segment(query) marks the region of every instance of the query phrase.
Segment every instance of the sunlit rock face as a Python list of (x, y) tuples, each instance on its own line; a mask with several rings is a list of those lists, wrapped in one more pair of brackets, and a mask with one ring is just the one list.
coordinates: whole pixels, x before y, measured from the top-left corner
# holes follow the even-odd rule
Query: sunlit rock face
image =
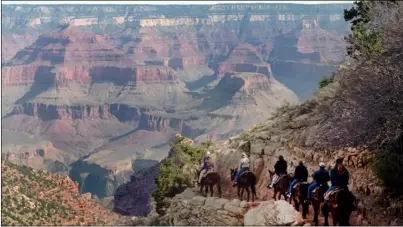
[[(225, 140), (270, 117), (277, 108), (287, 103), (295, 103), (311, 96), (315, 90), (320, 77), (331, 74), (343, 59), (345, 46), (342, 38), (348, 31), (348, 27), (342, 16), (345, 5), (325, 5), (321, 6), (273, 4), (219, 4), (215, 5), (181, 6), (120, 5), (96, 6), (62, 6), (6, 5), (2, 8), (3, 31), (2, 38), (5, 63), (2, 68), (2, 129), (7, 136), (3, 138), (5, 151), (16, 162), (51, 171), (64, 172), (80, 183), (79, 190), (97, 195), (103, 203), (110, 204), (114, 191), (132, 175), (152, 167), (149, 161), (159, 161), (169, 153), (169, 143), (176, 133), (192, 138), (196, 144), (204, 140)], [(54, 144), (46, 155), (37, 155), (36, 151), (44, 148), (47, 142)], [(142, 201), (148, 201), (150, 193), (139, 192)], [(136, 176), (143, 182), (150, 181), (141, 174)]]

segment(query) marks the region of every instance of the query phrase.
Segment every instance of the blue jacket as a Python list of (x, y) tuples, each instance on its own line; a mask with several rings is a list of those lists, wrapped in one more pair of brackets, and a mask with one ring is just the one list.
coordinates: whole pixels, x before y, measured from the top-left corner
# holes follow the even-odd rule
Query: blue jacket
[(321, 184), (325, 184), (330, 180), (329, 176), (329, 172), (327, 170), (326, 171), (324, 167), (319, 167), (321, 168), (313, 173), (313, 178), (316, 183)]
[(345, 187), (349, 184), (349, 174), (347, 170), (345, 169), (344, 168), (344, 173), (340, 175), (338, 174), (336, 169), (334, 168), (333, 168), (330, 173), (330, 178), (332, 186), (336, 186)]

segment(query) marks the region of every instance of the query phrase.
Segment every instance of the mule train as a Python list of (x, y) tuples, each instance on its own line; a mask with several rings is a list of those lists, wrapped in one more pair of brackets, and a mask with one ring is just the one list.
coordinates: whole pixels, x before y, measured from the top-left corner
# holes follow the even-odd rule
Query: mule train
[[(293, 174), (287, 173), (287, 163), (284, 159), (284, 157), (280, 155), (278, 160), (274, 166), (274, 171), (269, 170), (270, 179), (270, 183), (267, 187), (274, 190), (273, 197), (274, 200), (281, 199), (282, 196), (291, 203), (293, 203), (298, 212), (302, 206), (302, 217), (306, 220), (310, 204), (313, 208), (315, 225), (319, 225), (318, 213), (322, 212), (325, 226), (329, 225), (328, 217), (331, 213), (333, 220), (333, 225), (338, 225), (343, 226), (350, 225), (349, 221), (351, 214), (356, 208), (356, 199), (352, 192), (348, 190), (349, 177), (349, 173), (343, 164), (342, 159), (336, 160), (335, 166), (331, 169), (330, 174), (325, 168), (325, 163), (319, 163), (319, 169), (312, 174), (313, 182), (308, 184), (308, 171), (304, 164), (300, 161)], [(230, 169), (230, 176), (233, 183), (232, 187), (237, 187), (237, 195), (242, 202), (243, 196), (246, 189), (248, 203), (252, 194), (252, 203), (257, 198), (255, 186), (257, 182), (256, 176), (250, 169), (250, 161), (246, 154), (242, 153), (240, 162), (238, 167)], [(210, 153), (206, 153), (206, 155), (203, 159), (202, 169), (197, 172), (197, 181), (204, 196), (208, 195), (208, 189), (210, 189), (210, 196), (214, 195), (214, 185), (218, 190), (218, 196), (221, 197), (221, 176), (215, 171), (215, 167)], [(330, 180), (331, 186), (327, 186)]]

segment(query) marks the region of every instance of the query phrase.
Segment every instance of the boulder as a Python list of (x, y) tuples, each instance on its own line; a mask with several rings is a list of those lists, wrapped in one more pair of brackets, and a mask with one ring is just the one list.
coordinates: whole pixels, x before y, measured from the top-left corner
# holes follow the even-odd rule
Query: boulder
[(242, 207), (232, 205), (229, 203), (224, 205), (224, 210), (229, 211), (236, 214), (241, 214), (247, 209), (243, 208), (240, 208)]
[(213, 207), (220, 209), (223, 209), (224, 205), (229, 202), (228, 201), (227, 199), (218, 198), (220, 199), (216, 199), (214, 202)]
[(198, 195), (197, 190), (196, 188), (186, 188), (184, 192), (176, 196), (181, 197), (184, 199), (191, 199)]
[(287, 202), (283, 200), (275, 201), (271, 200), (271, 201), (262, 202), (259, 206), (251, 209), (245, 214), (244, 219), (244, 226), (287, 226), (303, 225), (304, 221), (300, 213), (295, 210), (294, 207)]
[(199, 206), (204, 205), (204, 204), (206, 200), (206, 199), (205, 197), (197, 196), (193, 198), (191, 203), (193, 204), (191, 205)]

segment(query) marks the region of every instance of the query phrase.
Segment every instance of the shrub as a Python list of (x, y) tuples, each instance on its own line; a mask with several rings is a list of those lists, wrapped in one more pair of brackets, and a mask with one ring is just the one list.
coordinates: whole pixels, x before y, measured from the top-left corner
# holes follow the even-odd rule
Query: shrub
[(205, 141), (201, 143), (202, 146), (206, 148), (208, 148), (213, 145), (213, 142), (210, 140), (206, 141)]
[[(355, 6), (348, 10), (344, 10), (344, 17), (346, 21), (351, 21), (351, 29), (352, 33), (346, 39), (348, 43), (347, 50), (347, 54), (351, 57), (356, 59), (363, 58), (370, 58), (382, 53), (383, 49), (381, 43), (381, 39), (378, 32), (374, 28), (371, 23), (374, 19), (374, 15), (372, 10), (373, 6), (369, 1), (356, 1)], [(379, 2), (377, 4), (383, 4), (385, 3)]]
[(190, 145), (180, 143), (185, 138), (181, 137), (182, 138), (178, 138), (176, 142), (170, 144), (171, 148), (170, 156), (162, 161), (159, 166), (159, 173), (155, 180), (157, 187), (153, 193), (153, 197), (156, 203), (156, 211), (161, 215), (165, 214), (164, 208), (168, 207), (169, 205), (166, 198), (171, 198), (177, 194), (182, 192), (188, 187), (192, 185), (192, 180), (194, 176), (189, 172), (183, 169), (186, 166), (198, 166), (203, 155), (205, 148), (209, 146), (208, 144), (205, 144), (200, 147), (194, 147)]
[(381, 179), (383, 183), (389, 191), (389, 193), (395, 196), (399, 196), (403, 195), (403, 187), (400, 186), (403, 185), (403, 140), (403, 136), (391, 142), (386, 142), (384, 147), (379, 148), (376, 154), (376, 160), (373, 164), (372, 168), (375, 173), (379, 179)]
[[(403, 2), (394, 2), (396, 3), (367, 2), (372, 21), (368, 25), (373, 33), (379, 38), (379, 43), (382, 47), (382, 51), (376, 54), (359, 57), (352, 65), (338, 72), (340, 78), (337, 93), (331, 102), (319, 106), (326, 120), (317, 128), (316, 143), (317, 148), (337, 148), (349, 146), (368, 146), (376, 151), (377, 160), (373, 164), (373, 170), (388, 189), (396, 195), (403, 194), (402, 184), (403, 180), (403, 151), (402, 139), (403, 135), (403, 63), (401, 58), (403, 50), (403, 12)], [(361, 53), (365, 48), (360, 50)]]
[(319, 88), (321, 88), (325, 87), (329, 84), (333, 82), (333, 79), (325, 76), (324, 76), (320, 79), (319, 84)]

